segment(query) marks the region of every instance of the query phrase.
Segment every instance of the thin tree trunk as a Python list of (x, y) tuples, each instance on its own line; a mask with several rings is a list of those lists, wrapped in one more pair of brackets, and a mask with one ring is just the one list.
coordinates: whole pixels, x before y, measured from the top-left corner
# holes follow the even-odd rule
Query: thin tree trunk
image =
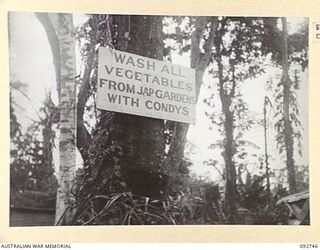
[[(196, 70), (196, 100), (198, 101), (200, 90), (203, 80), (203, 76), (206, 70), (211, 58), (211, 52), (214, 41), (218, 22), (217, 18), (203, 17), (194, 17), (194, 23), (195, 29), (192, 35), (191, 40), (191, 58), (190, 66)], [(166, 159), (164, 164), (169, 172), (176, 172), (181, 164), (184, 154), (185, 145), (187, 140), (187, 135), (190, 124), (178, 122), (173, 122), (174, 131), (171, 140), (168, 155)], [(200, 46), (203, 36), (204, 32), (206, 28), (210, 22), (210, 31), (209, 36), (203, 45), (204, 53), (201, 51)], [(167, 190), (167, 194), (169, 194), (171, 185), (174, 180), (169, 177)]]
[(61, 80), (60, 84), (61, 88), (61, 94), (59, 106), (60, 110), (60, 122), (59, 126), (60, 130), (59, 146), (60, 162), (58, 186), (57, 194), (56, 213), (55, 222), (59, 225), (66, 225), (71, 222), (73, 214), (72, 210), (68, 208), (74, 200), (72, 193), (72, 189), (75, 170), (76, 152), (76, 135), (75, 131), (76, 125), (76, 92), (75, 75), (76, 77), (75, 43), (72, 14), (56, 14), (56, 23), (57, 35), (59, 40), (60, 50)]
[[(235, 153), (234, 136), (234, 122), (233, 113), (231, 110), (232, 98), (234, 98), (236, 84), (234, 78), (232, 88), (229, 93), (225, 88), (225, 84), (223, 72), (224, 68), (223, 68), (221, 52), (220, 50), (222, 42), (222, 37), (219, 35), (217, 45), (217, 56), (216, 58), (218, 66), (219, 90), (219, 94), (222, 106), (222, 111), (224, 118), (224, 122), (223, 124), (225, 133), (223, 157), (224, 157), (226, 171), (225, 204), (225, 212), (228, 218), (228, 223), (234, 224), (237, 216), (236, 205), (236, 184), (237, 176), (235, 164), (233, 158)], [(234, 71), (234, 65), (231, 65), (231, 67)]]
[(265, 158), (266, 176), (267, 184), (267, 188), (268, 202), (270, 206), (271, 204), (271, 199), (270, 182), (269, 169), (268, 154), (268, 150), (267, 145), (268, 147), (267, 136), (267, 112), (268, 98), (269, 97), (265, 96), (264, 107), (263, 111), (264, 117), (264, 134)]
[(288, 35), (287, 30), (287, 21), (284, 16), (282, 19), (283, 32), (282, 37), (283, 37), (282, 44), (282, 66), (283, 70), (282, 74), (283, 96), (283, 108), (284, 130), (284, 135), (286, 154), (286, 161), (288, 176), (289, 189), (290, 193), (296, 192), (296, 180), (295, 173), (294, 160), (293, 155), (294, 151), (293, 130), (290, 118), (290, 87), (291, 83), (289, 77), (288, 49), (287, 36)]
[(52, 137), (54, 134), (54, 132), (52, 128), (52, 119), (51, 121), (50, 117), (46, 117), (43, 121), (43, 126), (44, 126), (42, 131), (43, 141), (43, 154), (44, 164), (46, 168), (50, 171), (54, 170), (53, 161), (53, 151), (52, 153), (53, 148)]
[(95, 51), (94, 49), (95, 45), (93, 44), (88, 53), (86, 64), (84, 71), (83, 77), (81, 80), (81, 84), (78, 95), (77, 106), (77, 147), (83, 159), (84, 165), (85, 166), (89, 165), (89, 150), (91, 143), (91, 137), (84, 124), (84, 112), (86, 104), (90, 95), (89, 91), (90, 89), (90, 75), (94, 67), (94, 63)]
[(225, 135), (224, 152), (223, 156), (225, 161), (226, 169), (226, 184), (225, 201), (225, 205), (226, 213), (229, 218), (229, 223), (234, 224), (236, 217), (236, 181), (237, 177), (235, 164), (233, 159), (234, 153), (234, 146), (233, 129), (234, 131), (233, 115), (230, 110), (231, 104), (230, 97), (224, 96), (226, 95), (222, 95), (220, 90), (220, 95), (222, 106), (223, 113), (225, 118), (224, 125), (225, 131)]

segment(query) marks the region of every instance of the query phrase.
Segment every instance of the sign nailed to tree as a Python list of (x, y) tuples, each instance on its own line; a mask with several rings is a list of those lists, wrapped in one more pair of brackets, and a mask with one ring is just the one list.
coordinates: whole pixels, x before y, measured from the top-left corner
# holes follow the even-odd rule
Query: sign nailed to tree
[(144, 116), (170, 120), (188, 123), (195, 123), (196, 96), (195, 89), (195, 70), (185, 67), (145, 57), (108, 48), (99, 47), (98, 74), (97, 108), (112, 111)]

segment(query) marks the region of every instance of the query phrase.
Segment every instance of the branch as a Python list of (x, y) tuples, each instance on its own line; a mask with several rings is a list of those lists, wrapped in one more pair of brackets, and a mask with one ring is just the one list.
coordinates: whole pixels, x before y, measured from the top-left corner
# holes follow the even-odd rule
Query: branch
[(231, 62), (232, 66), (231, 64), (232, 68), (232, 88), (230, 94), (230, 98), (233, 98), (235, 94), (236, 85), (235, 74), (235, 67), (234, 62)]
[[(192, 36), (191, 41), (192, 46), (191, 47), (191, 67), (196, 69), (196, 92), (197, 100), (199, 94), (202, 83), (202, 78), (205, 71), (210, 61), (211, 56), (212, 46), (214, 45), (215, 35), (218, 23), (218, 19), (214, 17), (197, 17), (195, 21), (195, 30)], [(205, 41), (203, 47), (204, 53), (202, 53), (199, 47), (201, 43), (201, 39), (203, 38), (203, 33), (206, 27), (210, 21), (210, 30), (208, 38)]]
[(91, 49), (90, 48), (89, 53), (87, 57), (86, 68), (85, 66), (83, 77), (81, 81), (82, 83), (79, 90), (77, 108), (77, 147), (79, 150), (83, 158), (84, 162), (88, 160), (89, 156), (88, 152), (91, 142), (91, 137), (84, 124), (83, 118), (85, 106), (90, 95), (89, 93), (90, 87), (90, 75), (93, 68), (94, 62), (95, 50), (93, 45)]
[(211, 18), (210, 32), (208, 37), (205, 41), (204, 46), (203, 44), (204, 53), (201, 54), (201, 60), (203, 63), (204, 64), (200, 66), (204, 68), (204, 69), (206, 68), (210, 60), (211, 56), (212, 46), (214, 45), (215, 33), (217, 29), (218, 23), (218, 19), (214, 17)]
[(34, 106), (32, 100), (23, 92), (19, 89), (13, 86), (11, 88), (15, 90), (25, 97), (30, 103), (32, 108), (38, 117), (40, 121), (44, 121), (43, 120), (38, 112)]
[(37, 12), (39, 13), (35, 13), (35, 15), (43, 26), (47, 36), (50, 46), (52, 53), (53, 58), (53, 62), (55, 69), (55, 73), (57, 85), (57, 90), (59, 98), (60, 100), (60, 87), (61, 81), (60, 77), (61, 73), (60, 60), (60, 49), (59, 40), (56, 34), (55, 29), (47, 13), (41, 13)]

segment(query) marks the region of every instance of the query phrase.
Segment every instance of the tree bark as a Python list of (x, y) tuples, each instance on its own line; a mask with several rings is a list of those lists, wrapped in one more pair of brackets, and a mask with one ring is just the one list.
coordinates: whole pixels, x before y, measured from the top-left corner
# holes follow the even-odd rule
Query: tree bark
[(271, 205), (272, 205), (270, 185), (270, 180), (269, 167), (269, 163), (268, 159), (269, 159), (268, 153), (268, 149), (267, 132), (267, 107), (269, 102), (270, 104), (269, 98), (266, 96), (265, 96), (263, 112), (264, 118), (264, 124), (263, 122), (264, 130), (264, 138), (265, 156), (265, 165), (266, 169), (265, 170), (267, 185), (268, 204)]
[[(217, 54), (216, 59), (218, 67), (219, 94), (222, 106), (222, 111), (224, 118), (223, 124), (225, 133), (223, 158), (225, 162), (226, 176), (225, 199), (225, 212), (228, 218), (228, 223), (234, 224), (237, 216), (236, 203), (236, 184), (237, 176), (236, 169), (234, 161), (235, 148), (234, 137), (234, 115), (231, 109), (232, 99), (234, 98), (235, 92), (236, 83), (234, 78), (231, 80), (233, 81), (231, 90), (229, 92), (225, 89), (224, 70), (222, 62), (221, 47), (222, 43), (223, 43), (221, 35), (218, 35), (216, 49), (217, 47)], [(233, 69), (233, 76), (234, 74), (234, 65), (230, 63), (230, 68)]]
[(56, 14), (56, 19), (54, 20), (56, 23), (57, 35), (59, 40), (61, 73), (60, 78), (61, 93), (59, 106), (60, 110), (60, 132), (59, 145), (60, 163), (58, 185), (55, 222), (59, 225), (66, 225), (70, 223), (73, 215), (73, 211), (69, 207), (72, 203), (74, 199), (72, 192), (72, 188), (75, 170), (76, 152), (76, 134), (75, 130), (76, 120), (76, 89), (75, 78), (76, 74), (75, 43), (72, 14)]
[(283, 32), (282, 37), (283, 38), (282, 43), (282, 66), (283, 70), (282, 75), (283, 97), (283, 108), (284, 130), (284, 137), (286, 153), (286, 162), (288, 175), (289, 191), (291, 193), (296, 193), (296, 180), (295, 173), (294, 160), (293, 155), (294, 151), (293, 130), (290, 118), (290, 87), (291, 83), (289, 77), (288, 49), (287, 34), (288, 36), (287, 29), (287, 21), (284, 16), (282, 19)]
[(225, 139), (224, 144), (224, 150), (223, 155), (226, 167), (226, 184), (225, 201), (225, 205), (226, 213), (229, 218), (229, 223), (234, 224), (236, 217), (236, 182), (237, 177), (235, 164), (233, 158), (235, 152), (234, 145), (234, 134), (233, 136), (234, 128), (234, 124), (233, 115), (230, 110), (231, 104), (231, 98), (223, 93), (225, 89), (221, 88), (221, 83), (220, 86), (220, 97), (222, 105), (222, 109), (224, 116)]
[(83, 77), (81, 80), (81, 84), (78, 95), (77, 106), (77, 147), (82, 157), (85, 166), (89, 165), (89, 150), (91, 143), (91, 137), (84, 124), (84, 119), (83, 117), (86, 104), (90, 95), (89, 91), (90, 89), (90, 77), (91, 73), (94, 68), (94, 63), (95, 51), (94, 49), (95, 45), (92, 45), (88, 53), (86, 64), (86, 66), (84, 70)]
[[(107, 155), (102, 155), (99, 160), (95, 155), (91, 157), (95, 169), (93, 174), (96, 178), (96, 182), (101, 183), (111, 175), (107, 172), (114, 167), (120, 170), (129, 190), (136, 195), (146, 196), (155, 199), (162, 199), (163, 195), (163, 191), (166, 184), (166, 173), (162, 167), (161, 163), (165, 148), (164, 124), (164, 120), (105, 111), (101, 111), (95, 137), (96, 143), (99, 147), (99, 151), (109, 149), (112, 151)], [(158, 16), (142, 16), (112, 15), (112, 30), (114, 47), (119, 50), (161, 60), (163, 59), (162, 18)], [(108, 192), (108, 188), (102, 184), (97, 192)]]

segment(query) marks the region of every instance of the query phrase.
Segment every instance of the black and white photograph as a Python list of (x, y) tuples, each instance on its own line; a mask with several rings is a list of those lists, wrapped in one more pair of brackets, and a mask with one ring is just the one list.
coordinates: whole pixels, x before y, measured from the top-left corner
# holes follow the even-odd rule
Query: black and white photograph
[(10, 94), (10, 227), (49, 226), (176, 225), (261, 225), (292, 226), (311, 225), (309, 206), (309, 106), (309, 17), (298, 16), (185, 16), (109, 13), (104, 14), (31, 12), (9, 11), (8, 18)]

